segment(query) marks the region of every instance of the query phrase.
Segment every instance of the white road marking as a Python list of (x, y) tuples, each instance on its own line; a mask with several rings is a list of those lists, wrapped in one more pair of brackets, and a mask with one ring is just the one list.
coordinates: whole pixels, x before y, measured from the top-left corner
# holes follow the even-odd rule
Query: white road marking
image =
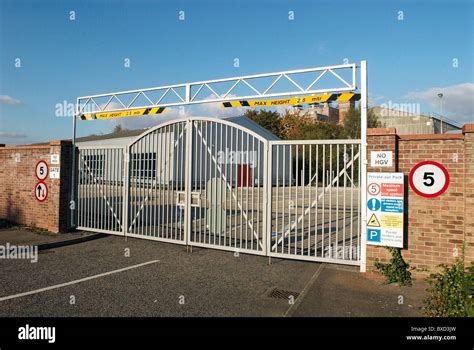
[(39, 289), (21, 293), (7, 296), (0, 298), (0, 302), (3, 301), (17, 298), (38, 293), (68, 286), (109, 275), (121, 272), (140, 267), (148, 265), (159, 262), (159, 260), (153, 260), (147, 262), (115, 270), (95, 275), (64, 283), (50, 286)]

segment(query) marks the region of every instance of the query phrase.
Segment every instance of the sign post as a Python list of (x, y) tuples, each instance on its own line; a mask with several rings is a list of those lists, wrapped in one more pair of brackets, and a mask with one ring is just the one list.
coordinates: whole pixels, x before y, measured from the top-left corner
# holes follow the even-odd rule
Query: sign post
[(403, 173), (388, 173), (374, 172), (368, 174), (367, 199), (367, 244), (403, 248), (404, 211), (404, 177)]

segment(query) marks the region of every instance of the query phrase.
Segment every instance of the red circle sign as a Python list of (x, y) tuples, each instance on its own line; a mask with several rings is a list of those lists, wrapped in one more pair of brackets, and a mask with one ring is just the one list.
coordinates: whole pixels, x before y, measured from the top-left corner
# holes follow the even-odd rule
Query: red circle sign
[(39, 160), (41, 161), (38, 161), (35, 167), (35, 174), (37, 178), (37, 179), (41, 181), (46, 179), (48, 175), (49, 171), (47, 163), (43, 160)]
[(46, 199), (48, 195), (48, 188), (46, 184), (44, 182), (40, 181), (35, 185), (34, 193), (36, 200), (40, 202), (44, 202)]
[(368, 185), (367, 189), (369, 194), (375, 196), (379, 194), (380, 192), (380, 185), (376, 183), (372, 183)]
[(445, 167), (439, 163), (434, 161), (423, 161), (414, 166), (411, 170), (409, 176), (409, 184), (413, 191), (419, 195), (428, 198), (434, 198), (444, 193), (447, 189), (449, 187), (450, 179), (449, 173)]

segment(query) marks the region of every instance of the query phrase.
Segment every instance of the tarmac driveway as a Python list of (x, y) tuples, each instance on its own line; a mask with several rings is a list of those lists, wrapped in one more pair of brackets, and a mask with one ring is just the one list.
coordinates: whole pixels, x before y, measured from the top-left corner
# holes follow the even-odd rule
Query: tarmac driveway
[[(424, 283), (416, 281), (413, 287), (402, 287), (384, 284), (368, 275), (363, 275), (349, 268), (290, 260), (272, 259), (272, 264), (268, 264), (268, 258), (242, 254), (236, 257), (233, 252), (193, 248), (193, 252), (187, 252), (185, 246), (114, 236), (106, 236), (101, 238), (79, 243), (40, 251), (36, 263), (18, 259), (0, 259), (0, 317), (69, 316), (150, 316), (154, 317), (165, 316), (421, 316), (421, 301), (424, 296)], [(0, 233), (0, 245), (11, 244), (34, 244), (51, 241), (50, 237), (42, 235), (41, 240), (36, 233), (19, 229), (2, 229)], [(57, 242), (64, 238), (59, 236), (51, 240)]]

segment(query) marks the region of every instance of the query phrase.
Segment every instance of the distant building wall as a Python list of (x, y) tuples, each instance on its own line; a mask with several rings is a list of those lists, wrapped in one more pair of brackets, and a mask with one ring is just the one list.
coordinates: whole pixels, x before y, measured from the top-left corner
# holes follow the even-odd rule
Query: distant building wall
[(400, 111), (381, 107), (374, 107), (370, 109), (377, 117), (384, 127), (396, 128), (398, 135), (425, 134), (438, 134), (445, 133), (449, 131), (458, 130), (459, 132), (461, 128), (451, 124), (446, 121), (442, 121), (434, 117), (422, 115), (404, 111)]
[[(436, 270), (439, 264), (449, 264), (455, 261), (456, 255), (461, 255), (464, 245), (466, 263), (474, 262), (474, 124), (464, 125), (463, 134), (445, 135), (397, 135), (394, 128), (368, 129), (368, 156), (370, 165), (370, 151), (376, 151), (389, 150), (393, 152), (394, 158), (393, 166), (389, 168), (373, 168), (369, 167), (369, 171), (398, 171), (405, 173), (405, 199), (407, 203), (405, 217), (406, 223), (405, 227), (406, 243), (402, 253), (407, 262), (418, 272), (428, 272)], [(425, 160), (434, 160), (444, 165), (450, 174), (450, 185), (446, 192), (437, 198), (428, 198), (422, 197), (413, 192), (408, 183), (408, 176), (411, 169), (418, 163)], [(387, 262), (391, 256), (385, 248), (376, 246), (367, 245), (367, 263), (368, 269), (373, 269), (375, 260)]]
[[(55, 233), (67, 231), (69, 222), (69, 199), (71, 164), (71, 154), (72, 146), (69, 141), (51, 141), (49, 145), (31, 146), (0, 147), (0, 218), (6, 219), (21, 224), (48, 230)], [(51, 179), (49, 173), (44, 182), (49, 190), (46, 201), (40, 202), (35, 198), (34, 192), (38, 180), (35, 174), (35, 166), (41, 160), (45, 161), (48, 165), (51, 174), (51, 167), (60, 167), (60, 179)], [(51, 164), (51, 155), (59, 155), (61, 164)]]

